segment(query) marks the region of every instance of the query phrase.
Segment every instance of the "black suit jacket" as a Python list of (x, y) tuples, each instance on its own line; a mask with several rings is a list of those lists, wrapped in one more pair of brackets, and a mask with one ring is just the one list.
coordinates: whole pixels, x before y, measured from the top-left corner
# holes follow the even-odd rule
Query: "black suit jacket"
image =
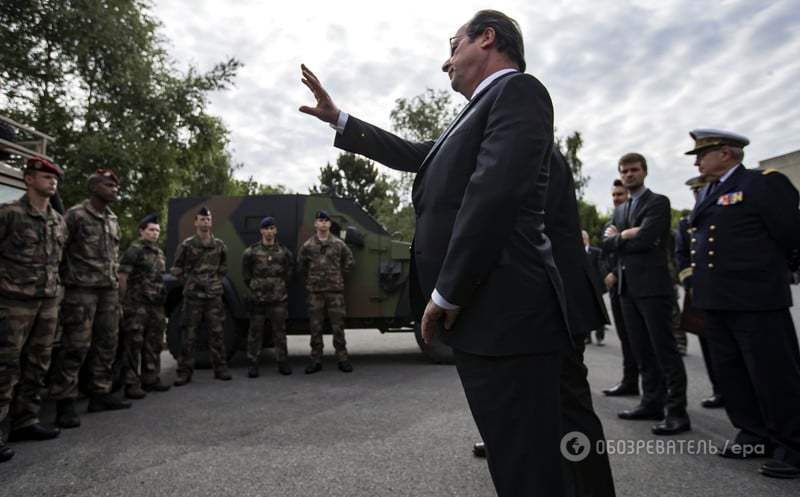
[[(620, 234), (604, 238), (602, 250), (616, 253), (620, 295), (635, 297), (673, 296), (674, 289), (668, 261), (672, 254), (668, 247), (670, 234), (671, 212), (669, 199), (662, 195), (654, 193), (648, 189), (639, 198), (633, 212), (629, 212), (629, 201), (615, 208), (611, 221), (618, 229)], [(630, 227), (640, 227), (641, 231), (632, 239), (622, 240), (620, 233)]]
[(603, 294), (606, 291), (603, 279), (606, 273), (603, 272), (603, 253), (602, 249), (590, 245), (586, 254), (590, 263), (591, 275), (596, 286)]
[(800, 212), (798, 208), (798, 192), (788, 179), (780, 173), (746, 169), (740, 165), (724, 183), (696, 204), (689, 221), (689, 266), (692, 270), (693, 303), (698, 308), (706, 310), (728, 310), (753, 311), (781, 309), (792, 305), (787, 257), (791, 251), (800, 248)]
[(458, 117), (436, 142), (411, 142), (350, 116), (343, 133), (336, 135), (335, 146), (370, 158), (398, 170), (417, 173), (411, 194), (417, 218), (412, 253), (412, 299), (419, 313), (435, 287), (448, 302), (463, 306), (453, 332), (444, 335), (448, 345), (467, 353), (500, 356), (561, 350), (568, 341), (562, 286), (551, 252), (551, 244), (544, 232), (544, 212), (550, 160), (553, 148), (553, 112), (549, 94), (538, 80), (527, 74), (515, 73), (499, 78), (470, 101)]
[(547, 194), (545, 222), (545, 232), (552, 242), (554, 260), (563, 281), (566, 302), (568, 322), (572, 335), (584, 335), (608, 323), (608, 315), (601, 296), (601, 289), (583, 246), (573, 175), (560, 151), (554, 150), (550, 165), (550, 182)]

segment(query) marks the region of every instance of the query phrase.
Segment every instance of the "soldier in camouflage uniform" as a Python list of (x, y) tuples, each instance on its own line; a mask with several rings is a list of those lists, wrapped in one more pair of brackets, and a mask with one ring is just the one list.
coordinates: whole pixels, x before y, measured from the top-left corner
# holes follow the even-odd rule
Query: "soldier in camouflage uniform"
[(344, 242), (330, 232), (331, 221), (326, 211), (317, 211), (315, 218), (315, 234), (304, 243), (299, 252), (298, 259), (300, 269), (304, 277), (308, 308), (310, 333), (311, 361), (305, 370), (305, 374), (312, 374), (322, 369), (321, 361), (323, 350), (323, 326), (326, 315), (330, 324), (339, 368), (343, 372), (352, 372), (353, 368), (348, 359), (343, 323), (346, 312), (344, 294), (344, 274), (350, 271), (354, 265), (353, 254)]
[(261, 240), (246, 249), (242, 256), (242, 273), (244, 282), (251, 293), (252, 308), (248, 340), (248, 359), (250, 363), (247, 376), (254, 378), (259, 376), (258, 363), (260, 354), (262, 350), (264, 326), (266, 318), (270, 321), (278, 370), (281, 374), (290, 375), (292, 371), (287, 359), (287, 348), (285, 323), (288, 316), (288, 284), (291, 278), (293, 261), (293, 255), (289, 250), (278, 243), (276, 239), (277, 231), (274, 218), (265, 216), (260, 225)]
[(0, 428), (0, 463), (10, 459), (15, 453), (5, 445), (6, 426), (11, 427), (10, 440), (44, 440), (58, 437), (59, 430), (41, 425), (38, 418), (41, 401), (39, 396), (50, 362), (52, 346), (57, 322), (58, 267), (66, 234), (63, 219), (49, 204), (49, 199), (55, 194), (61, 169), (43, 159), (30, 159), (23, 176), (28, 190), (19, 200), (0, 205)]
[(118, 198), (119, 179), (111, 169), (99, 169), (88, 178), (89, 198), (69, 209), (65, 216), (67, 235), (61, 267), (62, 282), (65, 287), (65, 295), (61, 306), (62, 346), (55, 359), (49, 396), (57, 401), (56, 423), (63, 428), (74, 428), (80, 426), (80, 420), (75, 410), (75, 402), (77, 398), (79, 373), (85, 360), (90, 373), (88, 388), (90, 396), (89, 412), (130, 408), (130, 403), (112, 396), (112, 367), (119, 339), (118, 257), (120, 232), (116, 216), (108, 206)]
[(142, 219), (138, 227), (139, 239), (131, 244), (120, 260), (119, 272), (120, 292), (122, 298), (123, 312), (122, 333), (123, 360), (125, 367), (125, 397), (133, 399), (145, 398), (147, 391), (163, 392), (169, 390), (170, 386), (161, 383), (159, 376), (161, 367), (160, 358), (165, 328), (163, 274), (165, 270), (165, 260), (163, 252), (157, 245), (160, 229), (158, 218), (154, 213)]
[(233, 379), (227, 369), (224, 341), (224, 328), (225, 312), (223, 300), (223, 279), (227, 271), (227, 250), (223, 241), (214, 237), (211, 231), (213, 225), (211, 212), (204, 206), (195, 216), (196, 235), (186, 239), (177, 247), (174, 264), (170, 271), (183, 286), (183, 310), (182, 343), (175, 386), (182, 386), (190, 382), (193, 372), (194, 344), (198, 327), (204, 320), (208, 329), (208, 348), (215, 379), (227, 381)]

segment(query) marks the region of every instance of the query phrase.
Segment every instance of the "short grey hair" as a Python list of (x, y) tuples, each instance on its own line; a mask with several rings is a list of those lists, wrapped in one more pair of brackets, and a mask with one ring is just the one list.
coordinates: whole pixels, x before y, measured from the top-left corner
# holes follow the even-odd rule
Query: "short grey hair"
[(482, 10), (477, 12), (467, 24), (466, 33), (472, 42), (488, 28), (493, 28), (496, 36), (495, 45), (498, 51), (505, 54), (519, 67), (520, 71), (524, 72), (526, 67), (524, 55), (524, 45), (521, 31), (518, 22), (501, 12), (494, 10)]

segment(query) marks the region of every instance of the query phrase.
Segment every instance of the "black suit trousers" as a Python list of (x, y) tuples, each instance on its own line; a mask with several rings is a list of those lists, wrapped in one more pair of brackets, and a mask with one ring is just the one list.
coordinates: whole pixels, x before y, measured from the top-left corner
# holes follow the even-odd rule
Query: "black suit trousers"
[(509, 356), (481, 356), (454, 350), (454, 359), (472, 414), (486, 447), (488, 466), (498, 497), (527, 497), (542, 496), (557, 497), (566, 495), (560, 446), (561, 434), (561, 413), (559, 401), (560, 352)]
[(747, 435), (753, 435), (763, 440), (768, 440), (775, 449), (775, 457), (800, 467), (800, 354), (796, 332), (788, 308), (774, 311), (706, 311), (706, 334), (717, 379), (725, 401), (725, 408), (732, 423)]
[(623, 373), (622, 382), (638, 385), (639, 373), (638, 367), (628, 334), (623, 315), (620, 298), (619, 294), (612, 289), (609, 293), (613, 318), (618, 337), (620, 341), (623, 361)]
[(666, 408), (667, 414), (682, 416), (686, 414), (686, 398), (687, 378), (683, 361), (678, 351), (676, 341), (672, 331), (672, 314), (673, 296), (635, 297), (623, 294), (621, 298), (623, 314), (642, 380), (642, 405), (655, 410)]
[(590, 451), (585, 459), (577, 462), (564, 461), (567, 466), (567, 474), (573, 476), (567, 478), (568, 484), (573, 481), (575, 486), (574, 493), (575, 497), (612, 497), (616, 495), (607, 452), (597, 453), (598, 441), (606, 441), (602, 424), (593, 407), (590, 386), (587, 379), (588, 372), (583, 359), (585, 344), (583, 340), (575, 339), (575, 349), (567, 349), (562, 353), (560, 390), (562, 415), (562, 433), (579, 432), (587, 436), (590, 442)]

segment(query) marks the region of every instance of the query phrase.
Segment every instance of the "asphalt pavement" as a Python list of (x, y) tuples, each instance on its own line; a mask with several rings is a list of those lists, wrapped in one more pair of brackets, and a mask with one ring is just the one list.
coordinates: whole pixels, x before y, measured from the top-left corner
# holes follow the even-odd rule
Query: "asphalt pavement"
[[(337, 371), (329, 336), (323, 372), (304, 376), (308, 337), (289, 337), (293, 376), (279, 376), (269, 356), (263, 361), (261, 378), (247, 379), (243, 354), (233, 361), (233, 382), (214, 381), (209, 370), (197, 370), (191, 384), (136, 401), (131, 410), (85, 415), (86, 401), (81, 401), (82, 427), (64, 432), (56, 441), (13, 444), (15, 459), (0, 466), (0, 496), (169, 496), (370, 497), (383, 496), (444, 497), (492, 497), (494, 493), (485, 461), (471, 456), (471, 446), (478, 438), (454, 367), (428, 364), (410, 334), (381, 334), (375, 330), (348, 330), (348, 340), (355, 372), (348, 375)], [(619, 344), (611, 327), (604, 346), (589, 345), (586, 356), (596, 406), (612, 448), (626, 451), (610, 455), (619, 496), (787, 497), (800, 495), (800, 481), (772, 480), (758, 475), (759, 461), (730, 461), (708, 453), (711, 444), (719, 445), (735, 433), (722, 410), (702, 409), (698, 402), (711, 392), (697, 343), (692, 337), (685, 362), (689, 378), (689, 409), (694, 431), (671, 439), (651, 435), (649, 422), (621, 421), (615, 413), (635, 404), (635, 399), (605, 398), (599, 391), (619, 380), (621, 364)], [(165, 380), (174, 379), (174, 360), (165, 352)], [(49, 423), (55, 415), (49, 402), (42, 417)]]

